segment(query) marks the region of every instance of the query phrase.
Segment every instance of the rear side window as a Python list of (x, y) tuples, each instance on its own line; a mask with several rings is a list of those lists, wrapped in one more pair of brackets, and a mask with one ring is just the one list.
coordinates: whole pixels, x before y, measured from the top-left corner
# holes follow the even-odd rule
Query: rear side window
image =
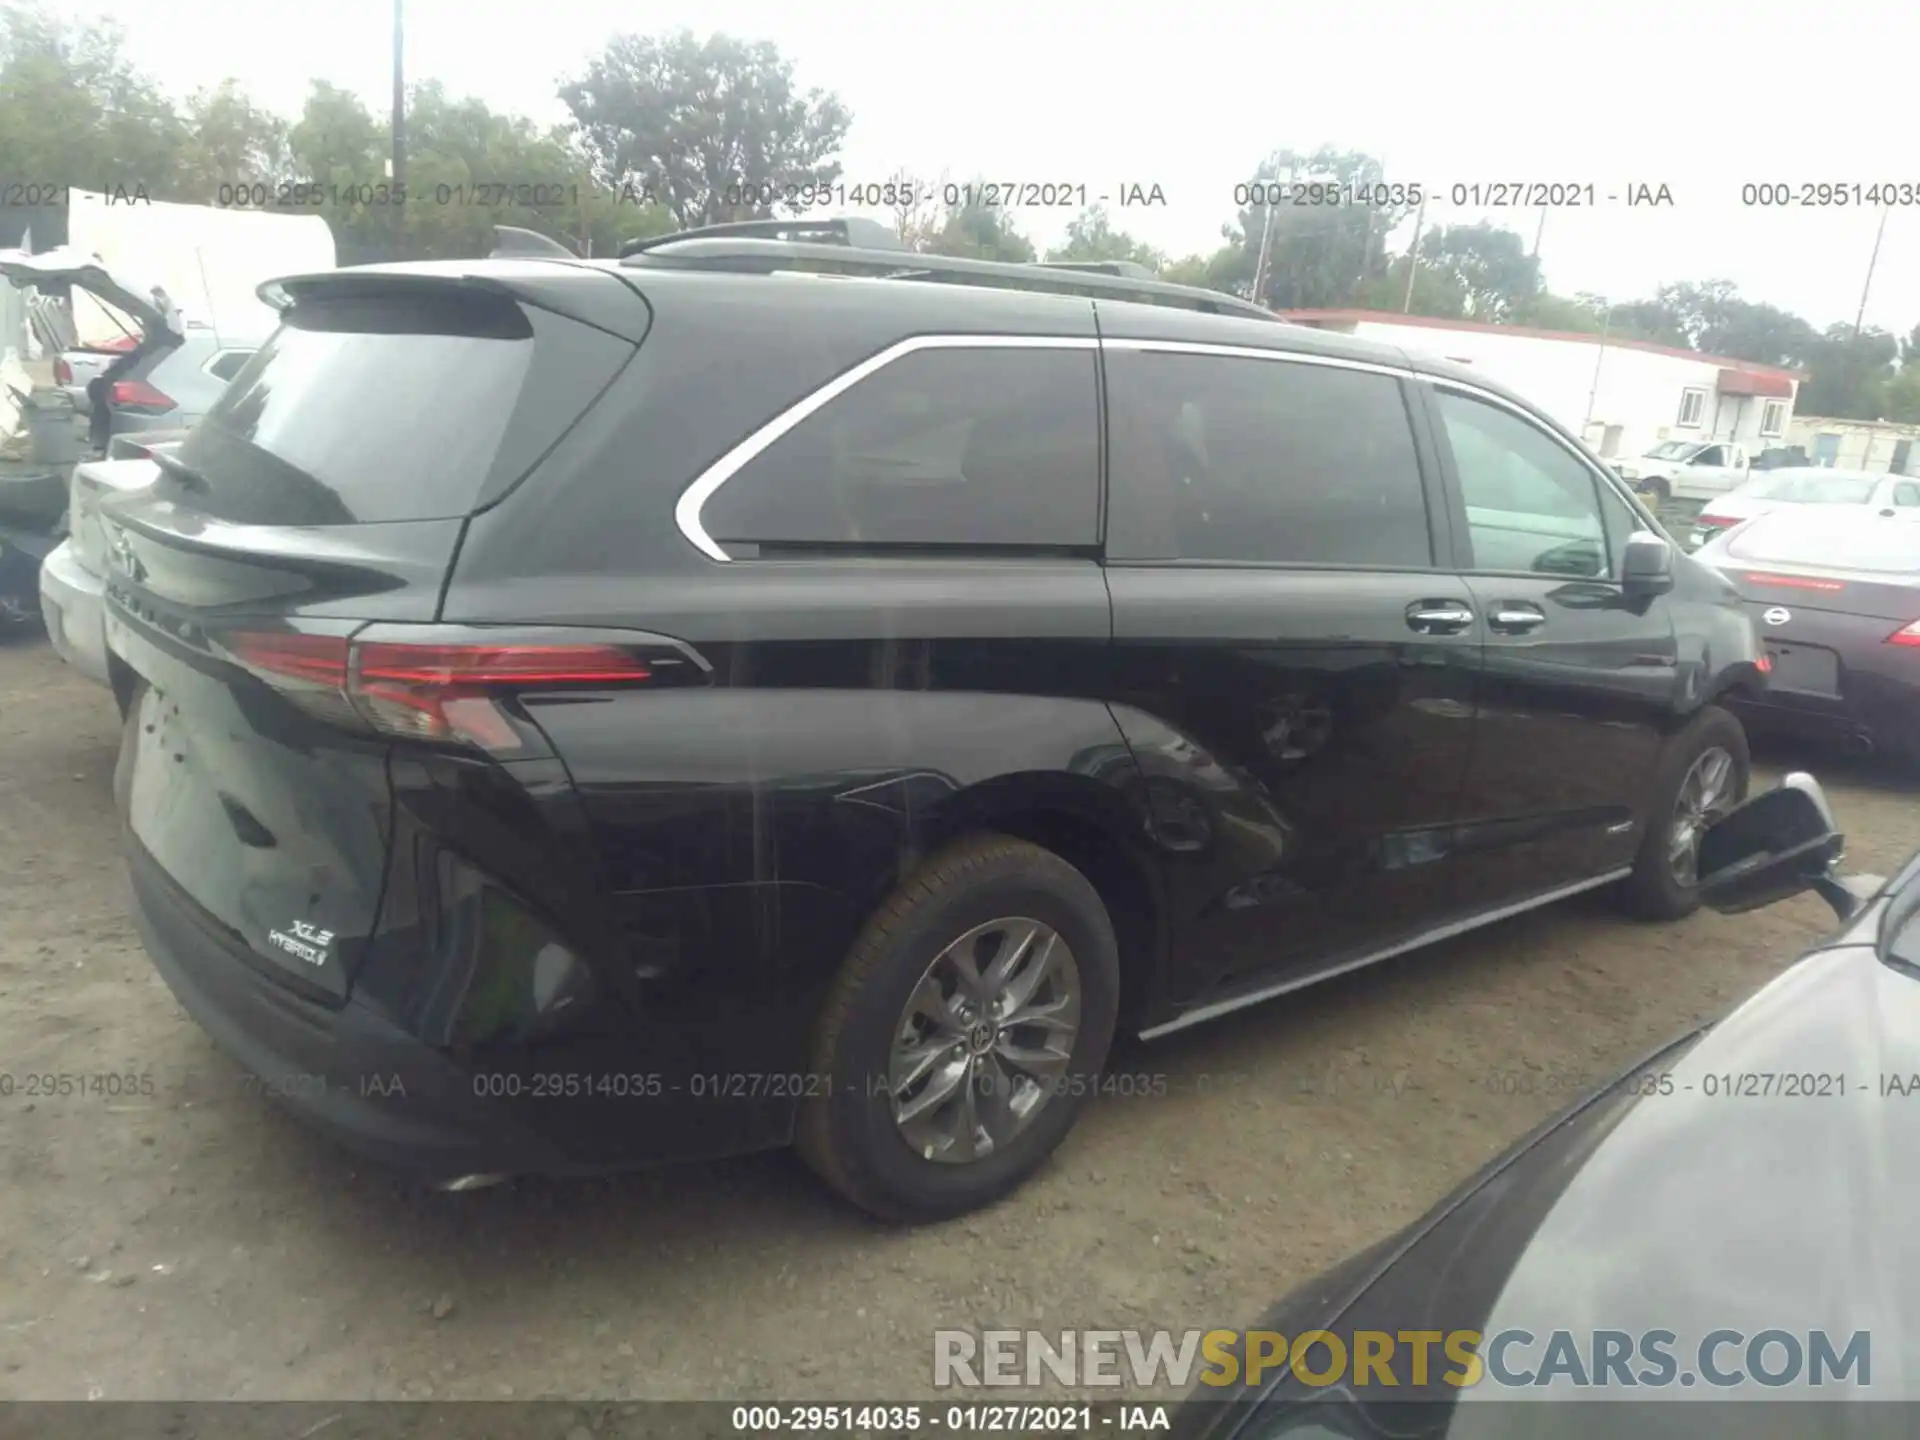
[(1205, 355), (1118, 351), (1107, 354), (1112, 498), (1107, 554), (1112, 558), (1428, 568), (1432, 563), (1428, 516), (1409, 418), (1397, 381), (1390, 376), (1300, 362)]
[(808, 417), (724, 482), (703, 506), (702, 525), (716, 541), (764, 545), (1083, 547), (1097, 543), (1099, 497), (1096, 359), (1091, 348), (923, 348), (891, 362)]
[(634, 349), (624, 339), (493, 294), (448, 296), (417, 289), (300, 302), (189, 435), (176, 456), (201, 478), (195, 486), (168, 479), (182, 504), (235, 523), (320, 526), (465, 516), (483, 495), (492, 496), (524, 474), (579, 418)]
[(231, 381), (240, 371), (255, 352), (248, 350), (229, 350), (215, 357), (207, 366), (208, 373), (223, 381)]

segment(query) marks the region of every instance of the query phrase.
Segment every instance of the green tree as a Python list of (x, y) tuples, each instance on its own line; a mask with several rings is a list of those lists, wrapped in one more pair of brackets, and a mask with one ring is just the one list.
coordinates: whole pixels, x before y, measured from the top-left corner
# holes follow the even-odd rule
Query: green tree
[[(1217, 265), (1214, 271), (1224, 277), (1230, 272), (1237, 293), (1250, 299), (1263, 233), (1270, 233), (1267, 273), (1261, 302), (1278, 309), (1335, 307), (1352, 304), (1365, 281), (1386, 276), (1391, 264), (1385, 248), (1388, 235), (1412, 210), (1406, 205), (1293, 204), (1284, 193), (1278, 205), (1244, 205), (1224, 235), (1242, 257), (1233, 266)], [(1257, 188), (1272, 181), (1328, 185), (1336, 195), (1384, 182), (1381, 161), (1363, 153), (1323, 147), (1309, 154), (1279, 149), (1260, 163), (1250, 178)], [(1251, 197), (1260, 201), (1266, 192), (1256, 188)]]
[(1037, 258), (1033, 243), (1016, 228), (1006, 208), (970, 201), (948, 207), (941, 228), (928, 247), (932, 253), (957, 257), (1029, 264)]
[(1679, 315), (1661, 300), (1643, 300), (1624, 302), (1613, 307), (1608, 332), (1619, 337), (1690, 349), (1690, 339)]
[(1426, 233), (1419, 245), (1421, 265), (1453, 280), (1465, 299), (1466, 317), (1483, 322), (1504, 323), (1514, 319), (1514, 311), (1538, 293), (1541, 287), (1538, 259), (1527, 255), (1524, 241), (1516, 232), (1486, 222), (1438, 227)]
[(143, 188), (154, 199), (176, 198), (186, 127), (153, 78), (138, 69), (125, 53), (124, 29), (115, 21), (79, 21), (37, 5), (8, 5), (0, 9), (0, 162), (9, 179), (86, 189)]
[(1900, 340), (1900, 363), (1903, 368), (1920, 366), (1920, 324), (1916, 324), (1912, 330)]
[(1384, 274), (1364, 280), (1357, 289), (1353, 303), (1361, 308), (1447, 319), (1461, 319), (1467, 317), (1467, 297), (1465, 288), (1457, 276), (1423, 263), (1415, 267), (1412, 297), (1409, 306), (1407, 280), (1409, 259), (1404, 254), (1391, 262)]
[(1820, 337), (1810, 323), (1775, 306), (1741, 299), (1732, 281), (1720, 280), (1666, 284), (1657, 292), (1656, 301), (1671, 312), (1690, 345), (1705, 352), (1771, 365), (1799, 365), (1807, 361)]
[(281, 117), (255, 104), (241, 89), (238, 80), (228, 78), (215, 87), (196, 92), (186, 104), (187, 135), (180, 159), (178, 186), (182, 197), (202, 204), (216, 204), (223, 185), (255, 181), (274, 183), (307, 178), (295, 174), (288, 144), (289, 124)]
[(1568, 332), (1598, 334), (1610, 329), (1605, 320), (1605, 303), (1590, 295), (1564, 296), (1542, 289), (1515, 306), (1511, 317), (1514, 323), (1540, 328)]
[(1106, 207), (1096, 204), (1084, 210), (1068, 223), (1064, 243), (1048, 253), (1049, 260), (1085, 262), (1131, 261), (1157, 272), (1167, 263), (1163, 253), (1126, 233), (1113, 229)]
[(577, 239), (587, 229), (593, 196), (580, 194), (586, 168), (560, 131), (543, 133), (527, 118), (498, 113), (478, 99), (450, 97), (436, 80), (417, 85), (410, 93), (407, 118), (408, 182), (403, 254), (420, 257), (483, 256), (492, 246), (494, 225), (507, 224)]
[[(391, 155), (388, 123), (373, 116), (354, 93), (317, 79), (311, 85), (299, 119), (289, 127), (287, 143), (291, 169), (299, 181), (321, 184), (327, 203), (319, 210), (332, 228), (342, 265), (393, 257), (400, 233), (398, 209), (374, 204), (380, 184), (387, 183), (385, 162)], [(368, 203), (359, 203), (358, 195), (367, 194)]]
[(1920, 423), (1920, 365), (1906, 364), (1885, 384), (1882, 399), (1882, 418), (1909, 424)]
[(1815, 343), (1809, 358), (1810, 378), (1802, 384), (1794, 405), (1797, 413), (1841, 418), (1871, 420), (1885, 417), (1899, 346), (1895, 336), (1872, 327), (1855, 336), (1850, 324), (1833, 324)]
[(796, 90), (791, 65), (772, 44), (716, 35), (703, 40), (686, 30), (666, 38), (617, 35), (579, 77), (564, 82), (558, 94), (572, 113), (575, 135), (602, 185), (652, 190), (683, 227), (773, 215), (787, 186), (830, 186), (842, 173), (836, 157), (851, 121), (850, 110), (832, 93)]

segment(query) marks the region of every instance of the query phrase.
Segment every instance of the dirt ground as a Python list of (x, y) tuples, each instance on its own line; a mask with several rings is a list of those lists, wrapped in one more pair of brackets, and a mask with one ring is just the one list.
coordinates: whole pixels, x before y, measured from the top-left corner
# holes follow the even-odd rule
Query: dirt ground
[[(1409, 1220), (1567, 1097), (1754, 990), (1829, 925), (1825, 906), (1809, 896), (1745, 918), (1702, 915), (1668, 928), (1616, 920), (1599, 901), (1576, 901), (1119, 1056), (1117, 1070), (1166, 1076), (1165, 1095), (1099, 1102), (1036, 1182), (991, 1212), (942, 1227), (900, 1232), (872, 1224), (829, 1195), (785, 1154), (583, 1184), (530, 1182), (462, 1196), (413, 1192), (363, 1168), (251, 1092), (164, 990), (132, 930), (109, 787), (118, 727), (110, 696), (68, 673), (44, 643), (0, 648), (0, 1073), (150, 1076), (151, 1096), (0, 1097), (0, 1399), (930, 1398), (935, 1327), (1178, 1328), (1246, 1323), (1301, 1278)], [(1802, 764), (1826, 778), (1850, 842), (1850, 868), (1886, 873), (1920, 842), (1914, 789), (1864, 761), (1763, 751), (1766, 771)]]

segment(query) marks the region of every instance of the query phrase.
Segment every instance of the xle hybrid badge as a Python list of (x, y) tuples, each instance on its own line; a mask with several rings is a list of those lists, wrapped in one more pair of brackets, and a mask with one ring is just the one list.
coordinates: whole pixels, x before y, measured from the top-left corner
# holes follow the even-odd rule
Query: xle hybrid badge
[(269, 942), (306, 963), (318, 967), (325, 966), (327, 951), (334, 938), (334, 932), (318, 929), (303, 921), (296, 920), (289, 923), (290, 934), (275, 929), (269, 932)]

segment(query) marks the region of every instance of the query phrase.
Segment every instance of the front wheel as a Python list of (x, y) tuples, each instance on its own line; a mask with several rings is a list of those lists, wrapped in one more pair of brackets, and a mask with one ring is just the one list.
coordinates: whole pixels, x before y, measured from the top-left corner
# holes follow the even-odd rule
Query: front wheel
[(1723, 708), (1707, 706), (1672, 743), (1665, 758), (1632, 874), (1620, 883), (1620, 898), (1630, 912), (1649, 920), (1671, 920), (1686, 917), (1700, 906), (1698, 864), (1701, 837), (1710, 825), (1746, 798), (1750, 777), (1750, 758), (1746, 733), (1738, 720)]
[(1107, 911), (1092, 884), (1065, 860), (1038, 845), (985, 834), (960, 842), (930, 859), (875, 912), (841, 966), (816, 1026), (812, 1069), (820, 1088), (803, 1102), (794, 1143), (811, 1168), (848, 1199), (884, 1219), (906, 1222), (939, 1220), (974, 1210), (1013, 1190), (1041, 1165), (1069, 1131), (1098, 1081), (1116, 1023), (1119, 983), (1118, 947)]

